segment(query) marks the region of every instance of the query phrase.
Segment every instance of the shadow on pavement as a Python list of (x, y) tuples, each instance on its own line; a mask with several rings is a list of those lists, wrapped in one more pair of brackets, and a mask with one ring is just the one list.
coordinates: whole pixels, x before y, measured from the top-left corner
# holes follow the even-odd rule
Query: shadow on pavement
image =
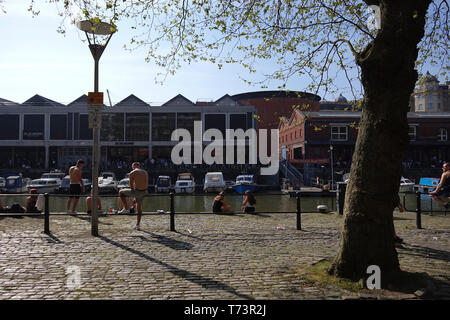
[(141, 231), (149, 235), (156, 240), (150, 240), (145, 237), (142, 236), (138, 237), (144, 241), (151, 242), (156, 242), (160, 244), (164, 245), (175, 250), (189, 250), (195, 247), (191, 244), (183, 241), (179, 241), (162, 235), (155, 234), (151, 232), (150, 232), (142, 230)]
[(237, 290), (230, 286), (215, 280), (201, 276), (191, 272), (175, 267), (141, 252), (110, 239), (103, 236), (97, 237), (105, 242), (127, 251), (137, 255), (151, 262), (155, 263), (164, 267), (168, 269), (168, 271), (175, 275), (194, 283), (203, 287), (209, 290), (222, 290), (230, 293), (234, 295), (240, 299), (254, 299), (247, 295), (239, 293)]

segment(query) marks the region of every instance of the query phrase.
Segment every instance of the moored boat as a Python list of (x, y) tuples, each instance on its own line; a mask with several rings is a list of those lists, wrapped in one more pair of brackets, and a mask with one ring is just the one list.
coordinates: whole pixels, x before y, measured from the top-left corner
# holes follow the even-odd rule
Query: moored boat
[(204, 183), (204, 191), (207, 192), (220, 192), (225, 190), (226, 189), (226, 185), (222, 172), (209, 172), (205, 174)]
[(429, 193), (434, 191), (434, 190), (438, 185), (440, 181), (440, 179), (438, 178), (433, 178), (425, 177), (420, 179), (419, 184), (416, 189), (420, 192), (423, 193)]
[(36, 189), (38, 193), (54, 193), (60, 186), (60, 182), (55, 178), (42, 178), (38, 179), (33, 179), (27, 187), (29, 192), (32, 189)]
[(254, 193), (257, 189), (256, 181), (255, 180), (254, 175), (239, 175), (238, 177), (237, 175), (235, 186), (234, 184), (233, 189), (237, 192), (241, 194), (243, 194), (248, 190)]
[(4, 192), (6, 189), (6, 179), (2, 177), (0, 177), (0, 192)]
[(180, 173), (177, 180), (175, 184), (175, 192), (178, 193), (193, 193), (195, 190), (195, 182), (193, 177), (191, 173)]
[(23, 178), (21, 174), (19, 175), (9, 175), (5, 177), (6, 182), (5, 191), (3, 192), (10, 193), (22, 193), (27, 192), (27, 185), (29, 184), (30, 180), (29, 178)]
[(414, 182), (406, 178), (402, 177), (401, 178), (400, 183), (399, 192), (412, 192), (414, 189)]
[(170, 191), (171, 183), (171, 178), (168, 176), (159, 176), (156, 182), (155, 189), (156, 192), (168, 192)]
[(98, 189), (99, 193), (117, 193), (118, 191), (118, 184), (114, 173), (112, 172), (102, 172), (100, 177), (98, 179)]

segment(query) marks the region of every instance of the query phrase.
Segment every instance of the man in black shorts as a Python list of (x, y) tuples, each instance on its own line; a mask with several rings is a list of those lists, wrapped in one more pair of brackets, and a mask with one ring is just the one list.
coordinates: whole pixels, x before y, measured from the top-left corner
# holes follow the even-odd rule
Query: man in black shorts
[[(75, 214), (77, 205), (79, 200), (79, 195), (85, 192), (85, 188), (82, 179), (82, 169), (84, 165), (84, 160), (78, 160), (76, 166), (70, 167), (69, 171), (70, 181), (69, 194), (69, 198), (67, 204), (67, 214)], [(71, 212), (70, 209), (71, 204), (73, 198), (73, 204)]]

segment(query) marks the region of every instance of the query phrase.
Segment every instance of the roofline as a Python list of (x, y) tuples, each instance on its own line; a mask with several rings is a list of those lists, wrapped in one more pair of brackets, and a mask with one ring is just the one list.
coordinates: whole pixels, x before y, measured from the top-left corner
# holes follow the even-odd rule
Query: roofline
[(290, 98), (304, 98), (309, 99), (315, 101), (320, 101), (321, 97), (317, 95), (310, 93), (299, 91), (293, 91), (279, 90), (277, 91), (259, 91), (249, 92), (233, 95), (231, 97), (237, 100), (241, 100), (259, 98), (285, 97)]

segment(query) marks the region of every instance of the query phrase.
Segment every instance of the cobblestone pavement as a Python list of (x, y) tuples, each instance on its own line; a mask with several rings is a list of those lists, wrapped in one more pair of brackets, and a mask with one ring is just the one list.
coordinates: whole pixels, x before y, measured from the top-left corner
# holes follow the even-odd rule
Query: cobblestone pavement
[[(296, 219), (294, 214), (274, 214), (248, 215), (238, 214), (233, 216), (217, 215), (176, 215), (176, 232), (169, 232), (169, 215), (143, 215), (140, 231), (133, 230), (135, 216), (100, 216), (99, 237), (91, 237), (90, 232), (90, 219), (87, 215), (69, 216), (51, 216), (50, 224), (51, 236), (43, 234), (43, 217), (0, 217), (0, 299), (248, 299), (325, 299), (370, 298), (394, 299), (415, 298), (417, 296), (376, 290), (363, 294), (350, 292), (336, 287), (316, 285), (299, 276), (299, 271), (322, 259), (335, 256), (338, 248), (342, 218), (336, 214), (303, 214), (302, 219), (302, 231), (296, 231)], [(438, 298), (450, 299), (449, 237), (450, 231), (450, 216), (422, 216), (422, 230), (415, 229), (415, 215), (411, 213), (396, 214), (395, 224), (398, 235), (404, 239), (404, 245), (398, 249), (402, 269), (412, 272), (426, 272), (440, 284), (436, 289)], [(70, 267), (75, 266), (80, 272), (80, 287), (76, 281)]]

